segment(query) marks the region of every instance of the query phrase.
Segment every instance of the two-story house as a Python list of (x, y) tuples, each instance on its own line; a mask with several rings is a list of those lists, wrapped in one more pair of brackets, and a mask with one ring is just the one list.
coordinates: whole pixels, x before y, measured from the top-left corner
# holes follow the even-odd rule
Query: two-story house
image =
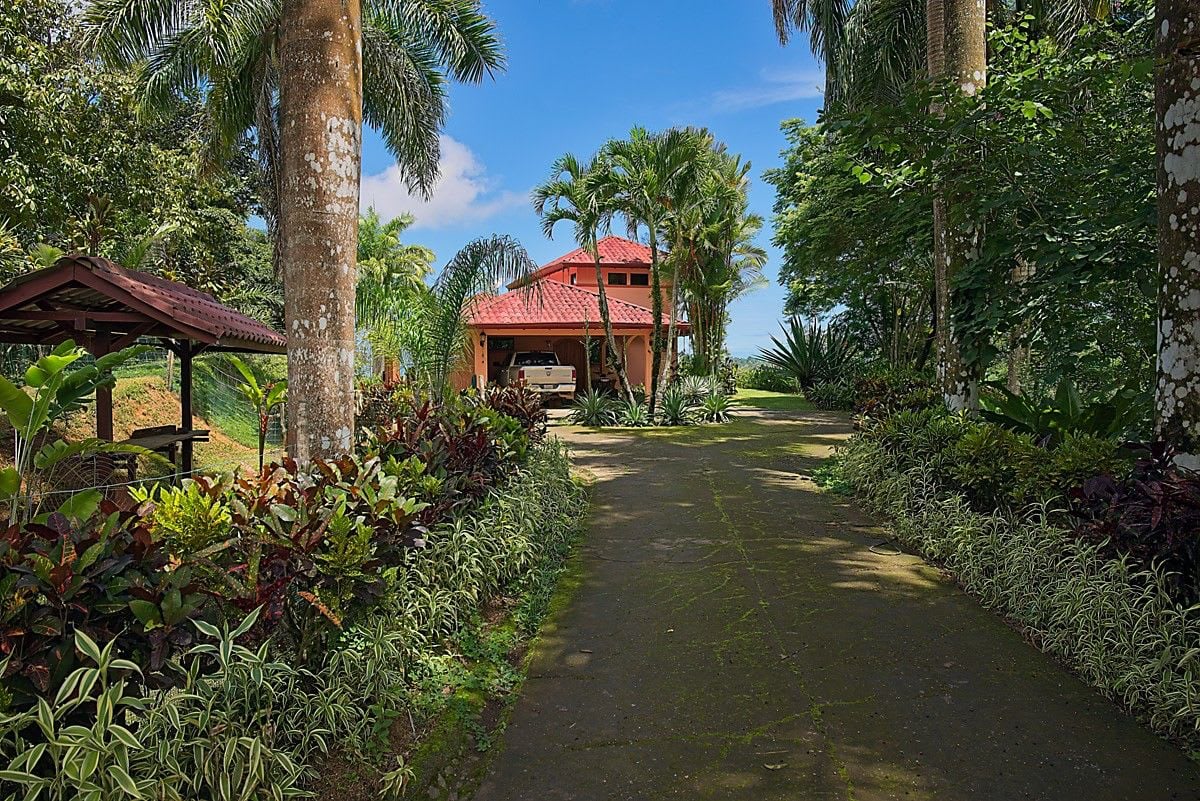
[[(584, 343), (589, 337), (592, 341), (591, 373), (597, 383), (604, 372), (601, 367), (609, 362), (600, 311), (594, 257), (579, 248), (541, 267), (526, 285), (510, 285), (507, 292), (477, 300), (468, 317), (472, 353), (468, 368), (457, 376), (455, 383), (461, 387), (495, 382), (514, 351), (555, 351), (562, 363), (575, 365), (581, 392), (588, 359)], [(653, 327), (650, 252), (647, 246), (621, 237), (609, 236), (597, 243), (617, 347), (623, 351), (631, 384), (650, 386), (651, 332)], [(664, 281), (662, 288), (664, 308), (669, 308), (670, 285)], [(690, 332), (685, 322), (679, 324), (681, 336)], [(664, 330), (668, 323), (668, 314), (663, 315)]]

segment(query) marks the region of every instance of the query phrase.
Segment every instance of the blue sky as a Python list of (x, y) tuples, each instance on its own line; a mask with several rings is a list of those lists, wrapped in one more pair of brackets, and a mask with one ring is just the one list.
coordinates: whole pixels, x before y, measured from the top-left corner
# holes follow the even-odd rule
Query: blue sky
[[(373, 204), (386, 217), (410, 210), (418, 219), (408, 238), (434, 248), (441, 263), (471, 238), (496, 232), (516, 236), (540, 264), (575, 247), (567, 226), (546, 240), (528, 199), (530, 189), (546, 177), (553, 159), (567, 151), (588, 157), (609, 138), (624, 136), (635, 124), (656, 130), (675, 125), (703, 125), (753, 164), (752, 208), (769, 220), (774, 189), (762, 180), (762, 170), (778, 166), (784, 141), (778, 123), (793, 116), (813, 120), (820, 102), (821, 70), (802, 39), (783, 49), (775, 37), (768, 0), (483, 0), (484, 9), (496, 22), (505, 43), (508, 69), (489, 82), (452, 88), (450, 115), (443, 140), (442, 180), (428, 203), (410, 197), (396, 178), (392, 160), (377, 134), (367, 131), (364, 144), (363, 205)], [(769, 225), (758, 243), (768, 248), (770, 285), (745, 297), (733, 307), (729, 346), (734, 355), (752, 355), (777, 328), (784, 295), (774, 278), (780, 255), (771, 245)]]

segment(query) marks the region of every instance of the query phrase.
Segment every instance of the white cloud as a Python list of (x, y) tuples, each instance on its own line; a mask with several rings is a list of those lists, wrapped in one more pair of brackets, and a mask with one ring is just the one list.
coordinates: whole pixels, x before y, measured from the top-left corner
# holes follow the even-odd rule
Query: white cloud
[(428, 201), (409, 192), (395, 164), (380, 173), (363, 176), (361, 190), (361, 209), (373, 206), (385, 220), (407, 212), (416, 216), (415, 228), (441, 228), (461, 223), (482, 221), (510, 208), (526, 204), (527, 198), (519, 193), (499, 189), (496, 179), (488, 175), (487, 168), (466, 145), (446, 135), (441, 135), (440, 177)]
[(823, 94), (825, 78), (822, 69), (812, 69), (790, 72), (762, 71), (760, 83), (747, 87), (718, 91), (712, 97), (713, 110), (720, 112), (734, 112), (804, 99), (820, 98)]

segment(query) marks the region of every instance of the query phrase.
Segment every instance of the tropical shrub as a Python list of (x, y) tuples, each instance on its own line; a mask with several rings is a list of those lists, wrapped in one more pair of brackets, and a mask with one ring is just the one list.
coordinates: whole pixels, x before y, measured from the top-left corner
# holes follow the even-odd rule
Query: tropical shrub
[(755, 362), (751, 364), (739, 367), (736, 376), (736, 386), (742, 388), (775, 392), (789, 393), (797, 391), (796, 382), (784, 370), (759, 362)]
[(169, 792), (157, 797), (176, 799), (209, 798), (227, 801), (244, 798), (293, 798), (302, 791), (312, 757), (326, 751), (346, 720), (361, 718), (365, 712), (330, 690), (317, 675), (270, 656), (267, 642), (253, 649), (236, 642), (258, 622), (253, 612), (233, 630), (197, 623), (210, 641), (193, 647), (185, 684), (177, 691), (155, 698), (136, 729), (143, 748), (135, 756), (134, 769), (138, 775), (150, 775)]
[(114, 656), (115, 639), (101, 647), (82, 631), (75, 631), (70, 647), (83, 655), (85, 662), (70, 672), (55, 693), (32, 709), (0, 712), (0, 760), (6, 767), (0, 774), (0, 789), (10, 798), (43, 799), (47, 801), (76, 801), (81, 798), (108, 801), (158, 797), (159, 781), (137, 768), (136, 761), (146, 748), (128, 727), (127, 714), (142, 711), (146, 703), (127, 678), (141, 673), (137, 663)]
[(136, 503), (147, 504), (144, 508), (151, 535), (173, 553), (191, 555), (201, 553), (227, 539), (232, 534), (232, 519), (230, 511), (220, 491), (214, 493), (213, 488), (220, 481), (201, 475), (183, 480), (177, 488), (166, 484), (153, 485), (147, 488), (130, 487), (130, 496)]
[[(247, 520), (257, 511), (286, 512), (280, 528), (260, 533), (259, 545), (209, 547), (205, 559), (227, 565), (237, 582), (251, 583), (239, 566), (258, 549), (260, 580), (275, 584), (281, 576), (290, 583), (280, 625), (264, 626), (263, 617), (274, 610), (270, 601), (243, 618), (232, 612), (221, 627), (197, 620), (187, 626), (205, 640), (182, 659), (180, 686), (170, 691), (134, 692), (134, 684), (143, 684), (137, 663), (118, 660), (119, 639), (101, 649), (81, 629), (75, 633), (75, 645), (97, 668), (79, 668), (68, 675), (45, 705), (0, 716), (0, 757), (9, 769), (0, 773), (0, 798), (40, 788), (40, 799), (194, 799), (295, 798), (308, 789), (320, 756), (335, 746), (359, 754), (383, 747), (391, 726), (402, 715), (436, 714), (445, 702), (444, 682), (419, 699), (432, 665), (443, 659), (458, 660), (445, 646), (474, 625), (481, 605), (499, 594), (520, 593), (523, 582), (561, 559), (572, 543), (585, 501), (584, 491), (569, 475), (569, 458), (555, 442), (535, 447), (524, 464), (514, 464), (480, 502), (429, 531), (425, 547), (406, 547), (379, 557), (377, 574), (391, 575), (380, 597), (363, 599), (371, 612), (346, 616), (321, 648), (304, 657), (288, 627), (288, 617), (313, 608), (298, 587), (347, 588), (336, 558), (351, 552), (348, 564), (367, 570), (361, 556), (339, 547), (334, 523), (325, 526), (325, 543), (302, 555), (312, 568), (282, 575), (270, 550), (280, 539), (314, 531), (312, 520), (340, 520), (353, 508), (355, 522), (373, 529), (375, 508), (383, 507), (346, 463), (325, 463), (310, 480), (320, 488), (298, 500), (288, 493), (306, 493), (306, 481), (294, 480), (290, 466), (276, 466), (255, 478), (198, 483), (195, 492), (217, 494), (229, 505), (233, 531), (254, 532)], [(401, 762), (383, 784), (397, 789), (407, 774)], [(346, 497), (365, 496), (360, 507)], [(151, 515), (161, 506), (141, 504)]]
[(902, 411), (874, 424), (862, 434), (876, 443), (900, 471), (920, 466), (946, 490), (961, 494), (974, 510), (989, 514), (993, 510), (1017, 510), (1054, 499), (1060, 509), (1071, 491), (1099, 473), (1117, 476), (1126, 474), (1131, 463), (1115, 442), (1091, 437), (1069, 435), (1055, 447), (1040, 446), (1033, 438), (992, 424), (949, 413), (939, 406), (921, 410)]
[(868, 371), (854, 379), (854, 411), (866, 417), (883, 418), (900, 411), (924, 409), (941, 405), (941, 396), (936, 387), (932, 376), (914, 371), (889, 368), (877, 368)]
[(997, 509), (1006, 509), (1024, 504), (1025, 477), (1032, 475), (1043, 453), (1028, 435), (1018, 434), (990, 424), (968, 423), (962, 432), (962, 436), (948, 448), (941, 469), (949, 487), (961, 493), (973, 509), (986, 512)]
[(806, 325), (797, 317), (792, 317), (783, 329), (783, 339), (772, 336), (773, 347), (760, 349), (760, 358), (768, 364), (782, 371), (796, 382), (803, 390), (823, 381), (835, 380), (847, 374), (853, 369), (858, 355), (858, 347), (847, 326), (834, 321), (823, 327), (814, 321)]
[(447, 401), (419, 400), (413, 398), (407, 401), (409, 407), (386, 424), (366, 433), (362, 448), (365, 458), (379, 457), (386, 473), (392, 475), (406, 474), (421, 484), (427, 494), (417, 498), (428, 505), (421, 514), (421, 521), (427, 524), (445, 518), (455, 510), (476, 503), (510, 466), (510, 462), (518, 457), (505, 437), (507, 432), (493, 427), (497, 419), (469, 406)]
[(412, 387), (407, 383), (389, 384), (379, 380), (360, 381), (356, 389), (356, 421), (362, 438), (366, 433), (388, 425), (413, 407), (415, 394)]
[(707, 422), (721, 423), (729, 421), (734, 405), (733, 398), (719, 392), (715, 392), (704, 397), (699, 405), (699, 411), (701, 419)]
[(989, 392), (981, 396), (982, 417), (999, 425), (1034, 436), (1044, 442), (1054, 444), (1062, 440), (1065, 435), (1074, 433), (1103, 438), (1117, 439), (1133, 434), (1148, 415), (1150, 400), (1148, 395), (1130, 388), (1124, 388), (1101, 400), (1089, 403), (1082, 398), (1071, 379), (1063, 379), (1058, 385), (1053, 397), (1041, 402), (1024, 395), (1015, 395), (1001, 385), (988, 384)]
[(708, 376), (687, 375), (682, 377), (678, 383), (679, 388), (689, 403), (697, 406), (707, 397), (720, 389), (715, 384)]
[(666, 426), (684, 426), (693, 424), (695, 420), (695, 405), (678, 386), (667, 388), (663, 393), (658, 413), (660, 424)]
[(582, 426), (600, 427), (615, 424), (617, 417), (617, 406), (614, 397), (599, 390), (587, 390), (576, 397), (570, 417), (571, 422)]
[(102, 501), (95, 516), (77, 522), (55, 512), (44, 523), (12, 524), (0, 536), (0, 591), (6, 600), (0, 613), (0, 653), (5, 659), (4, 680), (11, 703), (27, 707), (40, 697), (54, 696), (76, 668), (78, 634), (113, 646), (118, 657), (136, 661), (143, 668), (138, 679), (164, 685), (174, 680), (168, 662), (173, 653), (191, 643), (192, 629), (188, 621), (197, 615), (204, 601), (188, 566), (172, 566), (168, 552), (154, 540), (139, 513), (121, 511), (109, 501)]
[(548, 418), (541, 394), (526, 386), (488, 386), (477, 395), (477, 401), (484, 406), (519, 421), (530, 441), (535, 444), (540, 443), (546, 435)]
[(1154, 564), (1161, 567), (1173, 596), (1185, 603), (1200, 602), (1200, 475), (1182, 469), (1174, 464), (1170, 451), (1160, 445), (1144, 450), (1129, 476), (1101, 474), (1086, 482), (1074, 492), (1077, 535), (1096, 544), (1105, 554), (1133, 556), (1142, 565)]
[(618, 425), (633, 427), (645, 427), (651, 424), (648, 406), (643, 402), (633, 401), (621, 401), (616, 414)]
[(844, 378), (839, 378), (835, 380), (819, 382), (804, 391), (804, 397), (818, 408), (828, 410), (850, 410), (854, 408), (856, 397), (854, 381)]
[[(86, 459), (104, 453), (146, 453), (145, 449), (91, 438), (69, 444), (53, 435), (52, 426), (70, 413), (84, 408), (99, 387), (111, 387), (116, 383), (111, 371), (126, 361), (148, 350), (149, 346), (137, 346), (103, 356), (82, 368), (68, 369), (87, 354), (68, 339), (26, 369), (22, 387), (0, 375), (0, 406), (14, 434), (14, 465), (0, 469), (0, 497), (6, 498), (9, 522), (27, 523), (40, 513), (44, 492), (54, 487), (56, 473), (73, 460)], [(59, 511), (77, 517), (89, 517), (99, 500), (99, 492), (74, 494)]]

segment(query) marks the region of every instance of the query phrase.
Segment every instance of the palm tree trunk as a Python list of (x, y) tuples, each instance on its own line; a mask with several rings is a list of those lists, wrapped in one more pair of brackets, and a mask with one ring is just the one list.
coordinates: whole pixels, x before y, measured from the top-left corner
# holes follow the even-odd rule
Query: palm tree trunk
[(300, 463), (349, 451), (354, 428), (355, 272), (361, 155), (362, 93), (360, 0), (283, 0), (280, 52), (281, 191), (280, 248), (284, 275), (289, 391), (288, 415), (289, 453)]
[(598, 291), (598, 302), (606, 339), (608, 354), (615, 364), (621, 389), (626, 398), (631, 404), (634, 400), (627, 373), (625, 360), (621, 352), (617, 349), (602, 271), (600, 258), (598, 250), (594, 256), (594, 261)]
[(651, 376), (651, 385), (648, 389), (649, 412), (652, 418), (656, 408), (663, 346), (662, 337), (662, 304), (661, 281), (656, 232), (657, 221), (649, 221), (649, 245), (651, 252), (651, 287), (652, 317), (653, 315), (651, 342), (652, 353)]
[[(953, 320), (951, 288), (956, 274), (978, 256), (982, 239), (982, 224), (957, 213), (966, 200), (962, 197), (941, 193), (940, 203), (934, 202), (934, 270), (940, 326), (938, 372), (945, 403), (951, 411), (972, 410), (978, 407), (978, 369), (962, 360), (961, 340)], [(986, 79), (986, 4), (977, 0), (927, 0), (928, 60), (931, 77), (950, 76), (964, 94), (973, 95), (982, 89)]]
[(1177, 448), (1176, 462), (1193, 469), (1200, 467), (1200, 254), (1200, 216), (1194, 211), (1200, 196), (1200, 91), (1196, 88), (1200, 80), (1200, 8), (1194, 0), (1158, 0), (1155, 12), (1156, 60), (1156, 130), (1159, 274), (1157, 379), (1155, 401), (1155, 427), (1157, 436)]
[(666, 387), (676, 375), (678, 366), (678, 345), (677, 338), (678, 316), (679, 271), (677, 270), (672, 279), (670, 310), (667, 343), (670, 356), (662, 367), (663, 373), (660, 384)]

